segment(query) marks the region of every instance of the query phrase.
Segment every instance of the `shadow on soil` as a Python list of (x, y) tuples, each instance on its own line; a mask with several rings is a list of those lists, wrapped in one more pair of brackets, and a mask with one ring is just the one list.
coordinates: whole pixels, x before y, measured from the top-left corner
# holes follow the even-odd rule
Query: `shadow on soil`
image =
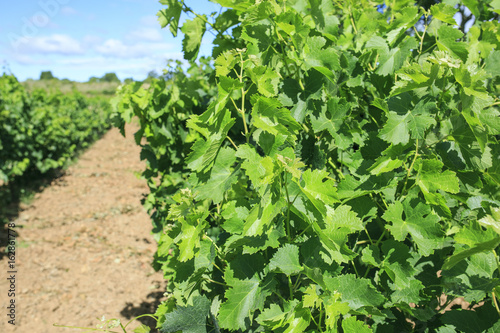
[[(127, 303), (125, 308), (120, 312), (121, 315), (130, 320), (139, 316), (146, 314), (154, 314), (161, 302), (164, 297), (162, 291), (158, 291), (156, 292), (152, 292), (147, 295), (147, 301), (142, 301), (139, 305), (135, 305), (131, 303)], [(148, 326), (153, 329), (156, 327), (156, 322), (153, 318), (149, 317), (142, 317), (136, 321)]]
[[(0, 260), (7, 255), (6, 248), (8, 244), (9, 230), (9, 224), (14, 222), (18, 218), (21, 211), (30, 204), (36, 193), (40, 193), (47, 187), (61, 179), (64, 174), (63, 170), (58, 169), (44, 174), (33, 174), (28, 177), (25, 176), (14, 180), (6, 184), (0, 184)], [(23, 227), (22, 223), (16, 223), (14, 230), (17, 238)]]

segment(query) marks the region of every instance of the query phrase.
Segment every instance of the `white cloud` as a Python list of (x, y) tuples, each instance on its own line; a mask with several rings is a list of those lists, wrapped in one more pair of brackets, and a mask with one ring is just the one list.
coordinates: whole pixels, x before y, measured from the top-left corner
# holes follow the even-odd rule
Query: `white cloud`
[(158, 42), (163, 40), (162, 34), (158, 31), (158, 29), (142, 27), (135, 30), (133, 31), (127, 35), (127, 38), (136, 41), (143, 41)]
[(156, 55), (160, 53), (164, 53), (172, 50), (173, 46), (169, 44), (165, 43), (146, 43), (124, 44), (121, 40), (113, 39), (107, 39), (104, 43), (94, 48), (100, 54), (107, 56), (118, 58), (136, 58), (147, 57), (152, 55)]
[(109, 62), (105, 59), (107, 58), (100, 56), (96, 56), (98, 57), (81, 57), (68, 59), (68, 58), (59, 60), (58, 63), (62, 65), (73, 66), (88, 66), (90, 65), (94, 67), (99, 67), (105, 65), (109, 65)]
[(86, 35), (83, 39), (83, 44), (86, 49), (91, 48), (103, 42), (103, 38), (99, 36), (93, 35)]
[(43, 59), (34, 58), (28, 55), (24, 54), (18, 54), (14, 56), (15, 61), (20, 64), (25, 65), (45, 65), (50, 64), (50, 61)]
[(43, 54), (57, 54), (72, 55), (84, 53), (84, 50), (79, 42), (68, 35), (58, 34), (54, 34), (49, 36), (44, 36), (29, 38), (24, 38), (17, 47), (17, 51), (20, 53)]

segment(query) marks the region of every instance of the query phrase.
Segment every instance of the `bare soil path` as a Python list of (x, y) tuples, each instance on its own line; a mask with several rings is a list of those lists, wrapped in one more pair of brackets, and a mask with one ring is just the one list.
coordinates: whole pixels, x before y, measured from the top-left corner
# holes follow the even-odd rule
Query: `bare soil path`
[[(145, 183), (133, 174), (144, 167), (139, 158), (139, 148), (133, 141), (134, 128), (127, 128), (128, 137), (124, 139), (116, 129), (112, 129), (81, 156), (76, 164), (72, 165), (65, 174), (42, 192), (37, 194), (31, 204), (24, 208), (15, 221), (17, 233), (15, 291), (16, 317), (14, 326), (8, 323), (9, 288), (8, 259), (4, 254), (0, 260), (0, 291), (1, 307), (0, 332), (45, 333), (83, 332), (83, 330), (53, 327), (53, 323), (74, 326), (97, 327), (102, 317), (120, 319), (123, 324), (132, 318), (145, 313), (153, 313), (163, 297), (165, 284), (161, 273), (155, 273), (150, 264), (157, 245), (150, 234), (151, 226), (150, 220), (140, 203), (143, 194), (148, 191)], [(130, 326), (130, 331), (141, 323), (137, 322)]]

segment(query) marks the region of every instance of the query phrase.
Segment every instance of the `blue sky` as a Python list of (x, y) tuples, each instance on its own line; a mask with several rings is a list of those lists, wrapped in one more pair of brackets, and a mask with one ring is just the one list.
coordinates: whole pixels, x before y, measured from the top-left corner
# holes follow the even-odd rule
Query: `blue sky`
[[(154, 0), (26, 0), (11, 2), (7, 5), (4, 1), (0, 15), (0, 62), (22, 81), (31, 78), (38, 79), (41, 71), (49, 70), (58, 78), (66, 78), (77, 81), (87, 81), (90, 76), (101, 76), (108, 72), (115, 72), (121, 80), (130, 77), (139, 80), (144, 79), (149, 71), (154, 70), (161, 72), (167, 59), (182, 59), (182, 35), (173, 38), (168, 29), (161, 29), (157, 20), (156, 13), (165, 6)], [(186, 3), (197, 13), (206, 14), (220, 10), (220, 6), (205, 0), (187, 0)], [(207, 33), (202, 44), (201, 55), (211, 55), (211, 34)], [(184, 13), (182, 20), (187, 18)]]

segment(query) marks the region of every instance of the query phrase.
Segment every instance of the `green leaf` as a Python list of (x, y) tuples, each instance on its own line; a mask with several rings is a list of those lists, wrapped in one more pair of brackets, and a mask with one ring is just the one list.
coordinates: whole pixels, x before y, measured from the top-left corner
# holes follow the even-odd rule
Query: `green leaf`
[(487, 228), (490, 228), (500, 235), (500, 208), (496, 207), (490, 207), (491, 211), (491, 215), (487, 214), (486, 216), (479, 220), (478, 219), (479, 224)]
[(409, 280), (409, 284), (406, 288), (402, 289), (395, 290), (391, 295), (391, 301), (396, 304), (398, 303), (403, 304), (408, 304), (413, 303), (417, 304), (426, 299), (420, 295), (421, 291), (425, 288), (423, 284), (420, 280), (414, 279)]
[(232, 284), (232, 288), (228, 289), (225, 294), (227, 300), (221, 305), (218, 318), (220, 326), (223, 328), (231, 330), (246, 330), (246, 321), (252, 320), (256, 310), (262, 310), (264, 306), (264, 302), (266, 298), (270, 293), (270, 289), (272, 289), (275, 282), (269, 279), (264, 281), (261, 287), (259, 280), (237, 280)]
[(453, 130), (451, 135), (456, 142), (462, 158), (468, 170), (483, 170), (492, 166), (492, 156), (490, 147), (486, 146), (483, 153), (481, 146), (472, 130), (467, 122), (462, 115), (452, 117), (451, 120)]
[(325, 283), (329, 291), (340, 293), (342, 301), (348, 303), (351, 309), (356, 310), (365, 307), (373, 306), (375, 307), (381, 305), (385, 300), (384, 296), (376, 290), (369, 279), (362, 278), (358, 278), (353, 274), (347, 274), (334, 277), (325, 277)]
[(206, 270), (211, 268), (213, 264), (215, 257), (215, 248), (213, 242), (207, 237), (200, 242), (200, 249), (194, 258), (194, 267), (195, 271), (202, 270)]
[(276, 72), (267, 67), (262, 66), (258, 66), (248, 71), (254, 83), (256, 83), (259, 93), (266, 97), (273, 97), (277, 95), (278, 91), (278, 85), (280, 82), (280, 75)]
[(327, 217), (325, 220), (325, 229), (323, 230), (324, 234), (328, 237), (334, 242), (340, 246), (346, 243), (348, 235), (357, 231), (360, 231), (364, 229), (362, 222), (359, 218), (355, 212), (351, 211), (351, 207), (347, 205), (341, 205), (334, 209), (327, 207)]
[(395, 160), (388, 156), (383, 156), (378, 159), (377, 160), (368, 170), (372, 175), (380, 175), (380, 174), (392, 171), (402, 166), (403, 165), (403, 161), (399, 159), (395, 159)]
[(441, 320), (442, 324), (447, 324), (454, 327), (454, 332), (481, 333), (494, 333), (498, 331), (500, 321), (498, 318), (498, 314), (493, 306), (486, 304), (482, 308), (475, 311), (465, 310), (460, 309), (448, 311), (443, 314)]
[(366, 48), (377, 50), (379, 56), (378, 60), (379, 64), (376, 70), (376, 73), (383, 76), (391, 75), (393, 74), (402, 67), (406, 60), (411, 54), (411, 49), (416, 49), (418, 45), (414, 37), (406, 37), (397, 47), (390, 49), (386, 41), (381, 36), (373, 36), (366, 44)]
[(185, 261), (189, 260), (193, 258), (195, 254), (195, 249), (200, 248), (200, 239), (203, 233), (205, 223), (201, 222), (196, 225), (192, 225), (185, 222), (186, 223), (182, 223), (181, 232), (179, 236), (175, 240), (179, 247), (179, 261)]
[(406, 199), (402, 203), (398, 201), (393, 204), (389, 205), (389, 207), (382, 217), (387, 221), (393, 223), (387, 227), (397, 241), (404, 241), (409, 233), (412, 237), (413, 241), (417, 244), (419, 251), (422, 255), (427, 256), (433, 253), (435, 249), (443, 248), (444, 244), (444, 235), (439, 222), (439, 217), (431, 212), (431, 208), (425, 204), (417, 200)]
[(454, 55), (460, 59), (465, 63), (467, 61), (468, 53), (467, 48), (467, 44), (463, 42), (457, 42), (457, 40), (463, 37), (463, 33), (459, 30), (455, 28), (451, 27), (447, 25), (441, 25), (437, 32), (437, 45), (440, 50), (449, 52)]
[(462, 110), (462, 115), (466, 121), (474, 135), (481, 150), (483, 152), (485, 151), (488, 140), (488, 132), (485, 126), (481, 122), (480, 118), (471, 110)]
[(152, 330), (151, 329), (150, 327), (143, 324), (141, 324), (141, 325), (134, 329), (133, 332), (134, 333), (148, 333)]
[(382, 245), (382, 251), (384, 255), (383, 260), (380, 264), (381, 268), (386, 272), (389, 277), (394, 283), (394, 290), (405, 290), (411, 286), (411, 282), (414, 278), (415, 270), (411, 261), (412, 257), (410, 253), (410, 249), (404, 244), (393, 240), (386, 240)]
[(451, 193), (459, 193), (459, 181), (455, 172), (448, 170), (442, 171), (443, 163), (438, 160), (418, 160), (415, 167), (418, 171), (416, 182), (424, 193), (435, 192), (439, 190)]
[(286, 206), (286, 199), (279, 197), (272, 193), (270, 187), (266, 187), (266, 189), (260, 203), (253, 206), (245, 222), (243, 230), (243, 234), (247, 236), (258, 236), (262, 234)]
[(286, 244), (278, 249), (271, 259), (269, 263), (269, 268), (271, 271), (276, 270), (280, 271), (288, 276), (296, 274), (302, 270), (302, 267), (299, 262), (299, 250), (298, 246), (290, 244)]
[(305, 307), (312, 308), (318, 308), (321, 306), (322, 302), (321, 298), (319, 296), (320, 293), (318, 289), (318, 285), (312, 284), (314, 285), (309, 285), (304, 292), (303, 299), (303, 304)]
[(454, 253), (451, 257), (447, 258), (447, 259), (443, 265), (443, 270), (448, 270), (452, 268), (457, 264), (463, 260), (475, 254), (493, 250), (497, 248), (500, 244), (500, 237), (495, 238), (489, 241), (477, 244), (469, 249), (461, 251), (457, 253)]
[(240, 145), (237, 152), (236, 151), (236, 156), (245, 160), (242, 164), (242, 168), (244, 169), (246, 174), (252, 182), (254, 186), (258, 189), (261, 194), (265, 190), (265, 186), (271, 184), (276, 176), (274, 162), (272, 158), (268, 156), (264, 157), (261, 157), (254, 148), (248, 145)]
[(228, 300), (222, 304), (219, 313), (219, 322), (221, 327), (226, 329), (235, 330), (241, 329), (246, 330), (245, 319), (249, 316), (251, 316), (255, 309), (260, 290), (258, 281), (240, 281), (232, 285), (234, 286), (226, 291), (225, 295)]
[(226, 50), (217, 57), (215, 61), (215, 65), (217, 76), (223, 78), (221, 77), (226, 77), (231, 71), (239, 60), (237, 57), (237, 52), (234, 50)]
[(342, 320), (342, 327), (344, 331), (344, 332), (369, 333), (374, 332), (362, 321), (357, 320), (355, 316), (351, 316)]
[(249, 214), (249, 210), (244, 203), (240, 201), (233, 200), (226, 203), (223, 207), (222, 212), (222, 216), (225, 221), (222, 226), (227, 232), (232, 233), (239, 233), (243, 229), (244, 221)]
[(225, 192), (237, 181), (237, 169), (233, 171), (231, 167), (236, 160), (235, 151), (229, 148), (221, 148), (218, 154), (213, 167), (210, 172), (210, 178), (195, 190), (199, 192), (195, 198), (199, 200), (209, 199), (213, 200), (213, 203), (218, 204), (223, 200)]
[(340, 300), (342, 295), (338, 292), (334, 292), (327, 300), (325, 303), (325, 315), (326, 313), (325, 323), (327, 327), (337, 332), (337, 327), (338, 327), (337, 323), (340, 315), (346, 315), (351, 309), (347, 303)]
[(194, 60), (197, 58), (203, 36), (206, 30), (206, 23), (207, 17), (204, 15), (195, 17), (191, 20), (186, 20), (180, 30), (185, 34), (182, 44), (183, 51), (184, 55), (184, 59), (189, 60)]
[(280, 134), (275, 136), (267, 132), (260, 129), (257, 129), (254, 133), (253, 137), (255, 140), (263, 150), (265, 154), (272, 158), (275, 158), (280, 148), (286, 141), (287, 136)]
[(308, 114), (314, 131), (317, 135), (323, 131), (327, 130), (330, 135), (334, 138), (336, 144), (341, 147), (345, 148), (349, 145), (349, 141), (341, 135), (341, 127), (344, 123), (350, 109), (350, 104), (344, 99), (336, 98), (332, 98), (328, 100), (327, 104), (323, 106), (319, 112), (312, 112)]
[(338, 55), (335, 49), (331, 47), (323, 48), (326, 43), (326, 39), (322, 37), (309, 37), (306, 42), (306, 46), (303, 50), (303, 58), (305, 62), (307, 71), (311, 68), (323, 68), (330, 72), (335, 71), (341, 69)]
[(280, 134), (283, 134), (288, 136), (287, 140), (293, 142), (295, 137), (295, 132), (299, 130), (301, 127), (291, 115), (289, 110), (281, 107), (280, 103), (275, 100), (269, 99), (261, 96), (254, 105), (252, 109), (252, 124), (256, 127), (268, 132), (276, 136)]
[(311, 321), (311, 313), (309, 309), (302, 308), (301, 306), (297, 306), (291, 314), (288, 320), (284, 323), (289, 325), (288, 326), (284, 333), (300, 333), (305, 331), (309, 325)]
[(247, 0), (215, 0), (213, 1), (217, 3), (224, 7), (233, 8), (233, 9), (243, 11), (247, 9), (247, 8), (251, 6), (252, 2)]
[(288, 311), (283, 311), (279, 305), (275, 304), (270, 304), (270, 307), (263, 310), (257, 319), (257, 322), (261, 324), (261, 325), (265, 325), (269, 327), (273, 327), (282, 326), (283, 320), (288, 316)]
[(160, 0), (160, 3), (167, 6), (167, 8), (160, 10), (157, 14), (159, 23), (163, 29), (168, 25), (171, 32), (174, 37), (178, 36), (177, 35), (180, 16), (182, 12), (182, 5), (179, 1), (175, 0)]
[(441, 21), (452, 25), (456, 25), (457, 23), (454, 18), (454, 16), (457, 12), (457, 9), (445, 3), (440, 3), (434, 5), (430, 7), (431, 14), (433, 17)]
[(320, 200), (327, 205), (331, 205), (336, 202), (339, 202), (337, 195), (337, 192), (334, 181), (328, 178), (329, 175), (327, 171), (323, 170), (312, 170), (308, 169), (302, 174), (302, 178), (304, 182), (304, 185), (302, 189), (303, 193), (311, 200)]
[(187, 167), (194, 171), (201, 171), (210, 167), (216, 158), (223, 141), (225, 140), (230, 129), (235, 124), (235, 119), (231, 118), (231, 114), (228, 110), (224, 110), (214, 116), (210, 107), (206, 112), (199, 116), (195, 115), (191, 116), (187, 123), (188, 127), (196, 130), (206, 137), (206, 139), (202, 138), (196, 141), (192, 148), (192, 150), (187, 159)]
[[(414, 139), (423, 139), (426, 130), (437, 123), (431, 115), (436, 110), (436, 106), (434, 102), (428, 102), (425, 100), (421, 100), (413, 109), (402, 114), (398, 114), (399, 112), (390, 111), (388, 115), (388, 119), (383, 129), (379, 133), (379, 137), (390, 143), (395, 145), (400, 144), (408, 144), (410, 137)], [(394, 96), (391, 100), (401, 99), (401, 102), (407, 103), (402, 96)]]
[(380, 267), (381, 265), (380, 252), (378, 247), (371, 245), (368, 246), (364, 248), (363, 247), (361, 259), (363, 263), (377, 267)]
[(184, 333), (206, 333), (206, 317), (208, 316), (210, 308), (210, 301), (204, 296), (195, 296), (192, 301), (192, 305), (184, 307), (179, 305), (177, 309), (172, 312), (165, 314), (165, 319), (161, 329), (160, 330), (161, 333), (172, 333), (180, 331)]
[(500, 50), (495, 50), (491, 52), (490, 52), (489, 56), (486, 58), (485, 63), (485, 71), (490, 75), (494, 77), (496, 76), (500, 76)]
[(456, 80), (462, 87), (466, 95), (470, 96), (474, 96), (484, 100), (491, 100), (488, 93), (484, 87), (484, 80), (487, 76), (485, 74), (475, 73), (473, 75), (469, 69), (462, 65), (458, 68), (453, 69), (453, 73)]

